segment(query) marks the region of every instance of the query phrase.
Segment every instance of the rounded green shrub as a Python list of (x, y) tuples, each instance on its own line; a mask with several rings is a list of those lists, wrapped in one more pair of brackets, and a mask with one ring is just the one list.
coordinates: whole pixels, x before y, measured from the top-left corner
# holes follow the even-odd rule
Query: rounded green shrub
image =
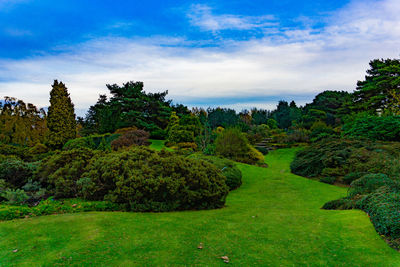
[(222, 173), (226, 178), (226, 183), (231, 191), (241, 186), (242, 182), (242, 173), (233, 161), (226, 159), (213, 156), (207, 156), (197, 153), (189, 156), (189, 158), (195, 159), (198, 160), (203, 160), (211, 163), (217, 167)]
[(130, 149), (107, 154), (96, 158), (91, 162), (79, 183), (82, 196), (87, 199), (96, 200), (107, 200), (116, 203), (128, 203), (132, 211), (161, 211), (220, 208), (224, 205), (228, 190), (225, 182), (225, 178), (215, 166), (207, 162), (190, 159), (165, 151), (158, 152), (144, 147), (134, 147)]
[(336, 177), (328, 176), (329, 177), (324, 177), (320, 178), (320, 182), (326, 183), (329, 184), (334, 184), (336, 181)]
[(261, 152), (257, 151), (255, 148), (250, 145), (246, 137), (239, 129), (235, 128), (226, 129), (219, 134), (218, 135), (215, 142), (216, 148), (216, 154), (230, 159), (236, 161), (250, 164), (263, 163), (264, 157)]
[(94, 156), (101, 153), (87, 148), (81, 148), (79, 149), (75, 149), (59, 152), (53, 155), (42, 162), (36, 174), (36, 178), (43, 183), (49, 185), (50, 189), (55, 191), (54, 192), (55, 197), (60, 198), (64, 198), (75, 197), (77, 193), (77, 187), (76, 183), (84, 172), (84, 170)]

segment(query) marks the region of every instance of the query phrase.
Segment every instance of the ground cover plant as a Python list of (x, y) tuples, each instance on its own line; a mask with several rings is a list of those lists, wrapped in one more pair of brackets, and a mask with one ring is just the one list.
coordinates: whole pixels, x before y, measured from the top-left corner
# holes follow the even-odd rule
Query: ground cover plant
[[(239, 266), (291, 266), (295, 265), (314, 266), (398, 266), (400, 262), (400, 255), (385, 243), (376, 232), (366, 214), (358, 210), (334, 211), (321, 210), (320, 207), (327, 201), (345, 196), (347, 189), (329, 185), (300, 177), (290, 173), (289, 165), (294, 156), (295, 149), (284, 149), (271, 152), (266, 158), (270, 168), (262, 168), (243, 164), (238, 165), (243, 174), (243, 185), (230, 193), (224, 209), (213, 210), (158, 213), (94, 212), (45, 216), (4, 222), (0, 222), (0, 265), (96, 265), (100, 266), (141, 265), (206, 265), (211, 266), (226, 265), (220, 257), (228, 256), (231, 264)], [(203, 249), (197, 249), (201, 242)]]

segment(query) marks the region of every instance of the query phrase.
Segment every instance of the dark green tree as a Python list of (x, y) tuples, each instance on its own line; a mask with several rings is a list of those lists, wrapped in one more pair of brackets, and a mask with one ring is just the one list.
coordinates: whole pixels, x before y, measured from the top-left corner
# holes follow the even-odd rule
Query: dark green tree
[(376, 59), (369, 62), (370, 67), (367, 71), (367, 74), (364, 81), (357, 81), (357, 87), (354, 93), (354, 97), (355, 105), (358, 111), (366, 111), (373, 114), (377, 112), (383, 112), (390, 106), (393, 99), (393, 95), (400, 92), (400, 59)]
[(75, 117), (74, 106), (71, 100), (70, 96), (64, 83), (55, 80), (50, 93), (50, 105), (48, 111), (47, 124), (49, 131), (47, 138), (47, 143), (50, 147), (57, 148), (61, 148), (67, 141), (76, 137), (76, 122)]

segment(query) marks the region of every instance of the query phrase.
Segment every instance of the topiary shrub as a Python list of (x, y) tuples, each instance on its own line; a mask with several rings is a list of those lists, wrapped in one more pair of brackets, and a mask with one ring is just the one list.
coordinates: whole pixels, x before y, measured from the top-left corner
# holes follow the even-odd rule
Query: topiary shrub
[(113, 150), (117, 150), (135, 145), (141, 146), (146, 145), (150, 145), (150, 142), (148, 141), (149, 135), (149, 133), (143, 130), (132, 130), (134, 131), (129, 131), (125, 133), (121, 136), (111, 142), (111, 147)]
[(226, 159), (213, 156), (207, 156), (197, 153), (189, 156), (189, 158), (195, 159), (198, 160), (204, 160), (211, 163), (217, 167), (222, 173), (226, 178), (226, 183), (230, 190), (233, 190), (241, 186), (242, 182), (242, 173), (233, 161)]
[(90, 160), (96, 155), (102, 153), (100, 152), (85, 148), (75, 149), (59, 152), (48, 158), (42, 162), (36, 174), (36, 178), (43, 183), (49, 185), (50, 189), (53, 190), (56, 198), (63, 198), (76, 197), (78, 191), (76, 183), (84, 172), (85, 167), (89, 164)]
[(32, 178), (33, 174), (36, 169), (38, 165), (37, 163), (28, 163), (21, 160), (14, 156), (4, 156), (0, 155), (0, 178), (11, 185), (17, 188), (21, 187), (28, 182), (28, 180)]
[(259, 164), (263, 162), (264, 158), (262, 154), (249, 144), (248, 140), (245, 136), (239, 129), (235, 128), (229, 128), (221, 132), (217, 137), (215, 142), (216, 148), (216, 154), (233, 160), (245, 163), (252, 164)]
[(130, 205), (130, 209), (136, 211), (160, 211), (221, 208), (224, 204), (228, 189), (225, 183), (225, 178), (215, 166), (207, 162), (190, 159), (165, 151), (159, 152), (143, 147), (134, 147), (129, 150), (125, 150), (104, 155), (93, 160), (80, 180), (82, 196), (87, 199), (98, 200), (107, 200), (117, 203), (126, 203)]

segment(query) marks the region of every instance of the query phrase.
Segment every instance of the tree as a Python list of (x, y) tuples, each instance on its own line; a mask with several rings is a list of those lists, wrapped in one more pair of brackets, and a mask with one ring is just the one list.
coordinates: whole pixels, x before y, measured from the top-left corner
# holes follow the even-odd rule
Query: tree
[(370, 69), (367, 70), (367, 74), (364, 81), (357, 81), (357, 87), (354, 93), (354, 100), (358, 111), (366, 111), (373, 114), (384, 111), (391, 106), (393, 101), (396, 101), (393, 97), (393, 92), (398, 93), (400, 92), (400, 59), (376, 59), (369, 62)]
[[(171, 101), (165, 99), (168, 91), (157, 93), (146, 93), (143, 89), (143, 83), (130, 81), (120, 86), (116, 84), (110, 85), (106, 85), (112, 95), (109, 101), (105, 95), (101, 95), (98, 101), (95, 105), (90, 107), (85, 119), (85, 127), (88, 132), (95, 132), (102, 133), (113, 132), (120, 128), (130, 127), (134, 126), (140, 129), (144, 129), (149, 132), (153, 137), (159, 134), (167, 125), (172, 110)], [(190, 112), (182, 105), (175, 105), (176, 113), (185, 113)]]
[(274, 117), (278, 124), (278, 127), (282, 129), (287, 129), (291, 126), (292, 122), (290, 115), (290, 108), (288, 102), (282, 100), (280, 101), (279, 102), (277, 108), (274, 112)]
[(46, 114), (44, 110), (36, 108), (32, 103), (25, 104), (25, 102), (12, 97), (5, 97), (3, 101), (0, 104), (0, 142), (13, 144), (17, 144), (25, 146), (33, 146), (38, 143), (42, 143), (47, 132), (46, 119)]
[(67, 141), (76, 137), (76, 122), (75, 117), (74, 106), (72, 102), (66, 87), (64, 83), (55, 80), (50, 93), (50, 105), (48, 111), (47, 125), (49, 129), (49, 132), (47, 138), (47, 143), (50, 147), (57, 148), (61, 148)]

